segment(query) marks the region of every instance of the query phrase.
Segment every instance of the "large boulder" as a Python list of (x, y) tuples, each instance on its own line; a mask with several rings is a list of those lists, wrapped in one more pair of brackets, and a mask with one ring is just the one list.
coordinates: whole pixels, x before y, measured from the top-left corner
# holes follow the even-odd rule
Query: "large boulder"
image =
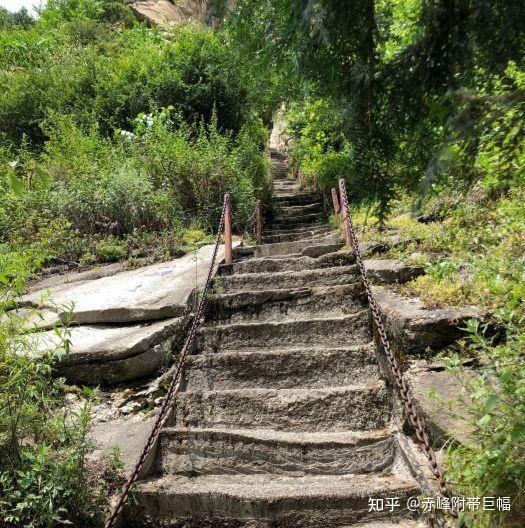
[[(22, 308), (37, 308), (46, 310), (46, 317), (36, 323), (41, 327), (52, 326), (56, 323), (57, 317), (64, 322), (70, 319), (77, 324), (126, 323), (141, 321), (156, 320), (182, 316), (191, 300), (194, 289), (203, 285), (208, 272), (213, 251), (213, 245), (206, 245), (195, 252), (178, 259), (95, 279), (59, 284), (48, 289), (39, 289), (22, 297), (20, 304)], [(216, 264), (222, 260), (225, 249), (221, 246), (218, 254)]]
[(427, 308), (420, 299), (404, 297), (382, 286), (372, 286), (372, 292), (382, 313), (388, 335), (398, 350), (406, 354), (422, 354), (428, 351), (438, 351), (465, 335), (464, 327), (470, 318), (484, 319), (485, 315), (482, 311), (474, 307)]
[(151, 25), (167, 29), (188, 20), (195, 20), (201, 23), (205, 23), (205, 16), (207, 9), (207, 0), (182, 0), (171, 2), (168, 0), (139, 0), (130, 5), (138, 19), (147, 21)]

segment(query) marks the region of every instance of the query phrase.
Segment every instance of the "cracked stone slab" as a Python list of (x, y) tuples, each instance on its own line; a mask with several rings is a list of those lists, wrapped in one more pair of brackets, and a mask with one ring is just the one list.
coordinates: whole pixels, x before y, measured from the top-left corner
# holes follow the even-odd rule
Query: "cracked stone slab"
[[(143, 267), (92, 280), (60, 284), (50, 289), (39, 289), (22, 297), (20, 306), (39, 308), (56, 312), (63, 322), (71, 315), (72, 322), (79, 324), (118, 323), (164, 319), (183, 315), (195, 288), (203, 287), (211, 261), (214, 245), (207, 245), (179, 259)], [(224, 258), (224, 246), (220, 246), (217, 258), (216, 265)], [(48, 314), (44, 321), (56, 322)]]
[[(181, 332), (183, 325), (183, 318), (174, 318), (149, 324), (147, 323), (125, 326), (89, 325), (69, 328), (67, 336), (68, 346), (57, 367), (58, 373), (65, 376), (70, 382), (86, 384), (112, 384), (148, 376), (160, 368), (166, 355), (170, 352), (174, 341)], [(43, 353), (48, 350), (54, 350), (61, 347), (61, 337), (53, 331), (30, 334), (35, 353)]]
[(463, 328), (468, 320), (474, 318), (483, 320), (487, 314), (474, 307), (427, 308), (419, 298), (408, 298), (400, 295), (382, 286), (372, 286), (372, 292), (383, 315), (387, 332), (400, 351), (409, 354), (422, 354), (428, 350), (437, 351), (451, 344), (465, 334)]

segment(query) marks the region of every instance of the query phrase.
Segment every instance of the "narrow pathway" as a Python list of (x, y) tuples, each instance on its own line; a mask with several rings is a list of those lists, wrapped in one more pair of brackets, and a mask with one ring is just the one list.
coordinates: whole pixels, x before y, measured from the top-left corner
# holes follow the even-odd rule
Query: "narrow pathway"
[[(170, 427), (163, 430), (151, 477), (139, 483), (126, 515), (127, 527), (308, 527), (410, 528), (424, 526), (413, 519), (403, 505), (407, 498), (422, 492), (402, 461), (396, 436), (402, 423), (392, 390), (381, 374), (357, 270), (350, 252), (337, 252), (342, 245), (337, 234), (327, 224), (317, 195), (302, 192), (289, 178), (285, 158), (273, 152), (275, 204), (279, 214), (265, 235), (263, 246), (236, 249), (234, 264), (222, 266), (215, 284), (215, 298), (210, 301), (206, 323), (200, 330), (196, 353), (190, 357)], [(399, 498), (399, 507), (369, 513), (369, 498)]]

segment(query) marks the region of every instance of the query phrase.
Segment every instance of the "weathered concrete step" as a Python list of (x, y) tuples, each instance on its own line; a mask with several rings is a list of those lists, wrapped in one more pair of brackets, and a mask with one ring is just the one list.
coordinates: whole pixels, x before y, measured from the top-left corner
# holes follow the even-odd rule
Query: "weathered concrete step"
[(308, 288), (271, 290), (263, 291), (258, 290), (221, 294), (209, 300), (207, 307), (208, 322), (216, 321), (221, 324), (243, 322), (253, 322), (295, 320), (316, 317), (327, 317), (347, 315), (357, 312), (365, 307), (364, 290), (361, 281), (348, 285), (342, 285), (323, 287), (315, 287)]
[(298, 387), (305, 388), (321, 388), (329, 386), (343, 386), (377, 380), (380, 376), (373, 344), (368, 344), (342, 348), (256, 349), (203, 354), (188, 357), (183, 376), (183, 386), (191, 390), (222, 390), (256, 388), (266, 388), (281, 389)]
[(279, 211), (281, 216), (286, 218), (302, 216), (312, 214), (321, 214), (323, 211), (322, 206), (320, 202), (315, 202), (308, 204), (304, 205), (286, 206), (282, 206)]
[(196, 475), (221, 473), (226, 475), (238, 474), (266, 473), (303, 475), (308, 474), (333, 475), (353, 473), (366, 473), (379, 472), (391, 467), (394, 459), (396, 444), (395, 438), (388, 429), (362, 432), (314, 433), (304, 433), (262, 430), (233, 429), (229, 430), (211, 429), (193, 429), (170, 427), (162, 430), (161, 434), (158, 461), (158, 466), (154, 469), (157, 475), (170, 475), (181, 474)]
[(282, 272), (287, 271), (300, 271), (310, 269), (318, 269), (350, 265), (355, 262), (355, 254), (351, 251), (334, 251), (336, 252), (327, 253), (318, 257), (300, 256), (283, 256), (279, 258), (262, 257), (236, 262), (231, 265), (221, 265), (218, 272), (223, 275), (254, 273)]
[(348, 266), (337, 266), (326, 268), (296, 271), (288, 271), (268, 273), (253, 273), (239, 274), (217, 277), (214, 282), (217, 293), (229, 293), (243, 291), (259, 291), (279, 289), (293, 289), (307, 287), (313, 285), (319, 287), (352, 284), (359, 280), (358, 269), (356, 265)]
[(174, 414), (173, 424), (181, 427), (268, 429), (310, 432), (322, 431), (367, 430), (384, 428), (389, 425), (392, 410), (391, 395), (381, 380), (375, 383), (320, 389), (247, 389), (216, 391), (188, 391), (178, 393)]
[[(358, 475), (353, 474), (334, 476), (309, 475), (300, 477), (269, 474), (250, 475), (208, 475), (197, 477), (171, 476), (151, 479), (138, 483), (133, 494), (134, 500), (129, 501), (125, 516), (128, 528), (143, 528), (151, 526), (197, 528), (269, 528), (273, 527), (330, 528), (382, 518), (392, 521), (406, 515), (406, 502), (410, 496), (417, 495), (420, 491), (415, 481), (392, 476)], [(369, 512), (369, 497), (380, 498), (399, 497), (402, 507), (395, 512)]]
[(253, 323), (240, 323), (224, 325), (213, 325), (202, 327), (197, 334), (197, 347), (201, 352), (263, 347), (285, 347), (308, 346), (313, 345), (323, 347), (336, 346), (341, 343), (363, 344), (370, 341), (369, 310), (363, 310), (355, 314), (344, 316), (293, 321)]

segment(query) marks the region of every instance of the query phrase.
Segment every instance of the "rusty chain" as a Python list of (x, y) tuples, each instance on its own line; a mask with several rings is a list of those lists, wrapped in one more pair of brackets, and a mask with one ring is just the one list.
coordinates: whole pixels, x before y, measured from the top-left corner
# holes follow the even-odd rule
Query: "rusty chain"
[(229, 203), (229, 196), (225, 195), (211, 262), (201, 296), (187, 338), (180, 354), (180, 358), (161, 406), (159, 413), (139, 458), (132, 472), (123, 486), (122, 490), (110, 512), (103, 528), (115, 528), (117, 522), (130, 491), (137, 480), (147, 458), (156, 442), (166, 418), (171, 412), (174, 404), (174, 398), (186, 359), (194, 340), (202, 319), (206, 298), (206, 293), (210, 286), (217, 255), (227, 207)]
[[(358, 240), (351, 216), (348, 211), (348, 199), (344, 182), (340, 180), (339, 188), (341, 200), (341, 208), (347, 212), (346, 216), (348, 233), (350, 237), (358, 266), (371, 311), (374, 324), (394, 379), (396, 387), (419, 442), (429, 463), (430, 468), (436, 480), (439, 490), (443, 497), (451, 499), (451, 494), (442, 471), (439, 467), (428, 437), (424, 423), (418, 414), (410, 391), (406, 384), (396, 355), (393, 350), (385, 330), (380, 310), (373, 295), (364, 264), (364, 260), (360, 249)], [(451, 506), (449, 513), (456, 522), (458, 517), (457, 510)], [(464, 528), (464, 523), (459, 526)]]

